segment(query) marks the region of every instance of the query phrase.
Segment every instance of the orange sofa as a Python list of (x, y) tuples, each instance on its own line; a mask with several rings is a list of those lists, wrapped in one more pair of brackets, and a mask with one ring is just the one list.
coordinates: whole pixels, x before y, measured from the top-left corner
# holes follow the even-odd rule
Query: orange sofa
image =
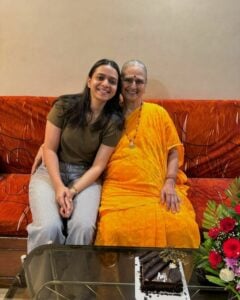
[[(224, 191), (232, 180), (240, 174), (240, 100), (194, 100), (182, 99), (178, 100), (148, 99), (147, 101), (154, 102), (163, 106), (170, 114), (177, 128), (180, 137), (185, 147), (185, 163), (183, 168), (189, 179), (189, 197), (195, 209), (197, 221), (201, 229), (203, 212), (208, 200), (213, 198), (218, 202), (227, 200)], [(0, 237), (27, 237), (26, 226), (31, 220), (28, 198), (28, 186), (30, 175), (30, 170), (37, 151), (43, 141), (46, 116), (55, 98), (51, 97), (21, 96), (0, 96), (0, 225)]]

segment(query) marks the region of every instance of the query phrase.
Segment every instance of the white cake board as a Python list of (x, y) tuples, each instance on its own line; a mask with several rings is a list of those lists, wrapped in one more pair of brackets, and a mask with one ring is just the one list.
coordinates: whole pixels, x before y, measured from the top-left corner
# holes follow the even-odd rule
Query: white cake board
[(183, 269), (182, 263), (183, 262), (179, 261), (179, 268), (182, 276), (183, 286), (183, 290), (181, 294), (179, 295), (165, 294), (158, 293), (154, 292), (150, 292), (146, 293), (141, 291), (140, 284), (141, 286), (140, 279), (140, 264), (139, 257), (135, 257), (135, 299), (138, 300), (190, 300), (190, 296), (188, 290), (186, 281)]

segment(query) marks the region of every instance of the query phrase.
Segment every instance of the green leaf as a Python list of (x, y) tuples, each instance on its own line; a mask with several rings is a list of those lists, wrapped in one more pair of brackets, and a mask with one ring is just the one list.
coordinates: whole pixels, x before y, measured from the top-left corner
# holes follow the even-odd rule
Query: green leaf
[(236, 299), (240, 300), (240, 293), (237, 292), (233, 284), (231, 283), (229, 283), (226, 287), (227, 290), (231, 291), (234, 296), (231, 297), (232, 300), (235, 299)]
[(208, 252), (212, 247), (213, 245), (213, 240), (209, 238), (205, 240), (204, 245), (204, 246)]
[(213, 276), (209, 275), (206, 275), (206, 277), (209, 281), (218, 285), (221, 286), (225, 287), (226, 285), (226, 283), (218, 277)]
[(215, 201), (213, 200), (209, 200), (209, 203), (208, 201), (207, 206), (209, 209), (214, 211), (215, 210), (217, 205)]
[(217, 223), (215, 222), (216, 220), (214, 216), (209, 214), (205, 214), (204, 217), (204, 221), (208, 221), (212, 224), (213, 224)]
[(231, 216), (231, 209), (225, 205), (224, 204), (220, 204), (216, 211), (217, 214), (220, 219), (225, 217), (227, 216)]
[(201, 268), (206, 269), (208, 265), (208, 261), (206, 260), (204, 261), (200, 261), (198, 262), (200, 263), (196, 264), (197, 268)]
[(239, 198), (240, 192), (240, 177), (233, 179), (233, 183), (232, 181), (229, 186), (225, 191), (225, 193), (231, 201), (232, 206), (236, 206), (235, 205), (240, 203), (240, 196)]
[(217, 209), (218, 208), (217, 203), (213, 200), (209, 200), (207, 203), (206, 208), (203, 215), (203, 220), (202, 224), (203, 228), (209, 229), (216, 226), (218, 224), (218, 220)]
[(218, 276), (218, 271), (215, 270), (208, 266), (207, 265), (204, 269), (208, 272), (210, 273)]

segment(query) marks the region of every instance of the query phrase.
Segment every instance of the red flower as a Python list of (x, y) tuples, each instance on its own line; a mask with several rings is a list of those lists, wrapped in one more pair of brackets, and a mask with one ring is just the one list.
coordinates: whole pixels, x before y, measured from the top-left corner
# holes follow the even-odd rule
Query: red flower
[(226, 257), (231, 258), (236, 258), (240, 257), (240, 240), (239, 240), (235, 238), (228, 238), (223, 244), (223, 251)]
[(225, 232), (227, 233), (233, 230), (236, 224), (236, 220), (233, 218), (230, 217), (227, 217), (223, 218), (220, 222), (220, 229)]
[(240, 214), (240, 204), (239, 204), (235, 206), (235, 212), (238, 214)]
[(208, 233), (208, 236), (213, 239), (216, 239), (220, 232), (220, 229), (217, 227), (213, 227), (215, 228), (211, 228)]
[(220, 254), (217, 252), (213, 250), (212, 249), (209, 253), (209, 257), (208, 257), (210, 264), (212, 268), (216, 269), (218, 265), (222, 262), (222, 258)]

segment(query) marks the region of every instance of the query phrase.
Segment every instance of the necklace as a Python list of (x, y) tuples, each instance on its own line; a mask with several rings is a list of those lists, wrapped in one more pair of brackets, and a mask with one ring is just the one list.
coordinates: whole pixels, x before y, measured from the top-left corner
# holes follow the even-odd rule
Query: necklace
[(136, 124), (135, 131), (134, 135), (131, 138), (129, 135), (126, 130), (126, 127), (124, 127), (124, 131), (129, 143), (128, 146), (130, 148), (135, 148), (136, 146), (135, 141), (139, 127), (141, 116), (142, 109), (143, 103), (141, 103), (138, 113), (137, 120)]

